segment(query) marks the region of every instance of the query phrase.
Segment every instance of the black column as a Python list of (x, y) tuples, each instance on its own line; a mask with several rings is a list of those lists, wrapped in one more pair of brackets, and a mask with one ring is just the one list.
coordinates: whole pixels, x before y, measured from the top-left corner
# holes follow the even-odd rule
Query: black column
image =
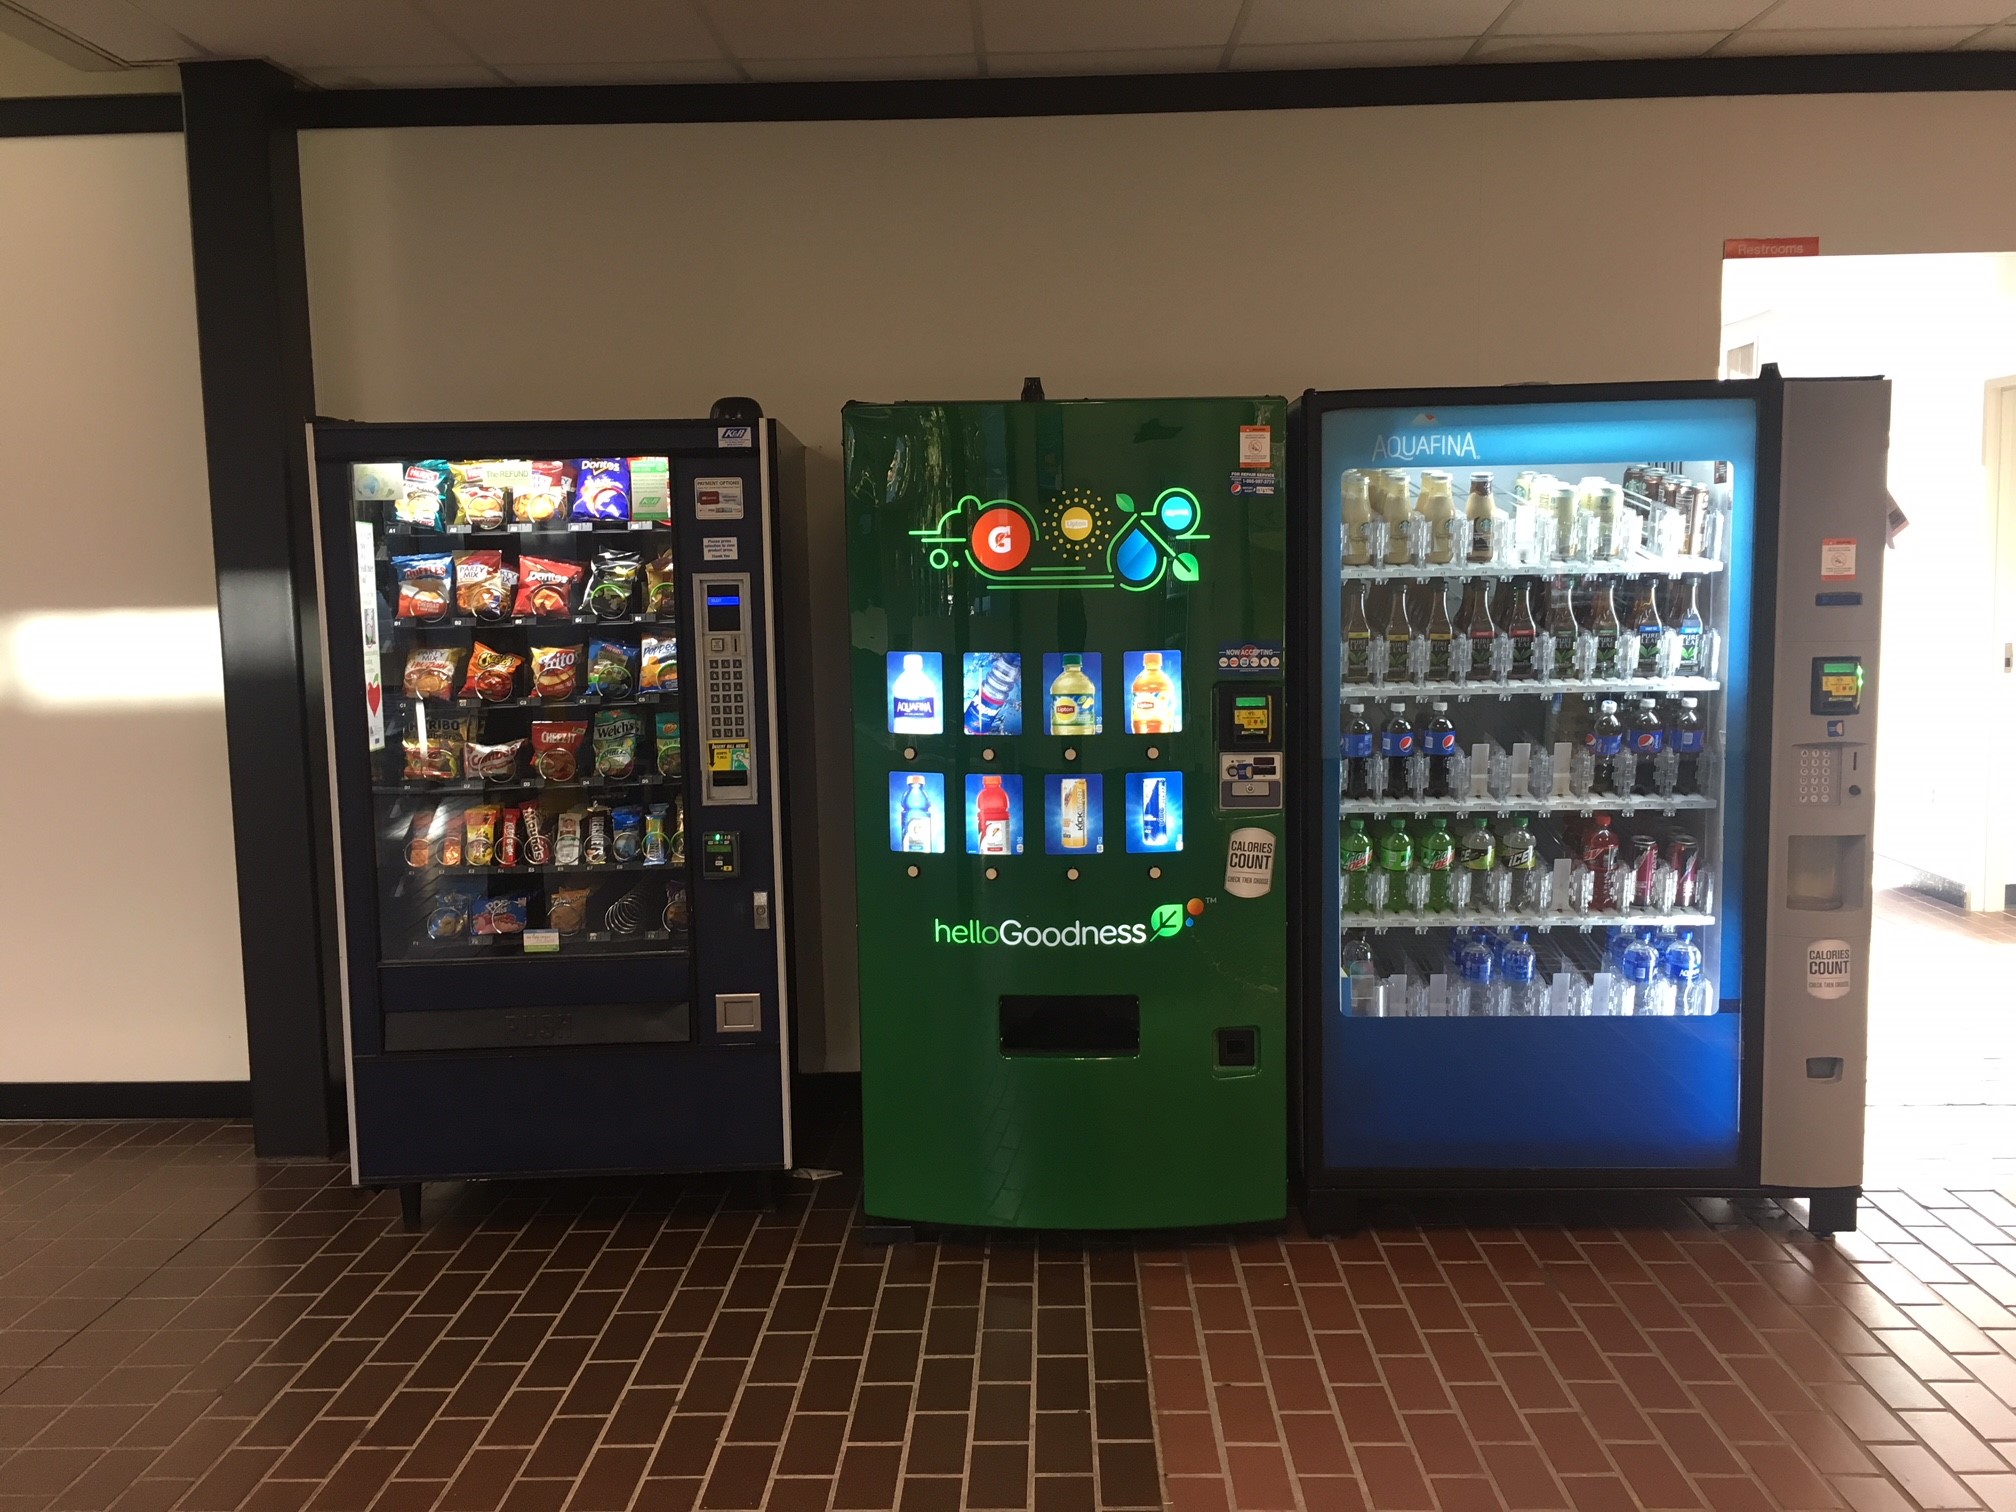
[(223, 651), (226, 714), (256, 1146), (263, 1156), (327, 1155), (338, 1139), (341, 1057), (334, 1050), (337, 997), (333, 889), (306, 427), (314, 407), (297, 148), (288, 76), (262, 62), (186, 63), (181, 70), (202, 391)]

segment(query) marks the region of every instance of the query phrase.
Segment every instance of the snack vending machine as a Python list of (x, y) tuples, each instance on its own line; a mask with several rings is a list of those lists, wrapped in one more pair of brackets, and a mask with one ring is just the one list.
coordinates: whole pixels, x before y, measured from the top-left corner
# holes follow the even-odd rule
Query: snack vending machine
[(1253, 398), (847, 406), (844, 418), (852, 644), (866, 1211), (887, 1222), (1092, 1230), (1279, 1219), (1286, 1206), (1285, 789), (1285, 402)]
[(787, 1168), (791, 1164), (788, 994), (773, 604), (777, 497), (802, 474), (799, 448), (772, 421), (442, 425), (317, 424), (314, 434), (327, 701), (336, 820), (352, 1170), (359, 1183), (401, 1186), (414, 1212), (422, 1180), (549, 1173)]
[(1307, 394), (1295, 404), (1299, 626), (1309, 638), (1298, 691), (1313, 711), (1298, 740), (1297, 832), (1306, 834), (1297, 955), (1305, 1004), (1299, 1140), (1310, 1224), (1337, 1227), (1365, 1192), (1420, 1187), (1656, 1187), (1808, 1196), (1815, 1229), (1852, 1228), (1861, 1170), (1877, 642), (1887, 499), (1888, 384), (1880, 380), (1783, 381), (1770, 369), (1760, 381)]

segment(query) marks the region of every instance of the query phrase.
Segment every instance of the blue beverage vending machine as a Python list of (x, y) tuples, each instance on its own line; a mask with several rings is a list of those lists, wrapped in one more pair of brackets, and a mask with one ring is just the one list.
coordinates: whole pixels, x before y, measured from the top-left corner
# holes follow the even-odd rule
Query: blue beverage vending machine
[(1809, 1197), (1814, 1229), (1851, 1228), (1861, 1169), (1878, 627), (1887, 494), (1888, 384), (1881, 380), (1785, 381), (1771, 369), (1758, 381), (1305, 394), (1293, 408), (1301, 696), (1298, 870), (1302, 1030), (1297, 1132), (1305, 1209), (1314, 1229), (1342, 1226), (1365, 1195), (1397, 1189), (1659, 1188)]

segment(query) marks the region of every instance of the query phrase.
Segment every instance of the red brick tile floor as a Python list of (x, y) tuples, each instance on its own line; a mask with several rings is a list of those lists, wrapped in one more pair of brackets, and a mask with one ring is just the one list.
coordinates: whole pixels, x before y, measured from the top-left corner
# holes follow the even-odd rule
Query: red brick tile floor
[(1873, 972), (1871, 1182), (1859, 1233), (1817, 1241), (1772, 1203), (1667, 1197), (1385, 1205), (1348, 1239), (1277, 1235), (1100, 1243), (1006, 1236), (877, 1248), (862, 1243), (856, 1176), (788, 1183), (773, 1209), (723, 1180), (483, 1185), (437, 1192), (423, 1233), (402, 1232), (391, 1197), (352, 1190), (338, 1165), (254, 1161), (245, 1128), (229, 1124), (0, 1124), (0, 1512), (351, 1509), (907, 1509), (1298, 1509), (1302, 1512), (1671, 1509), (2016, 1509), (2016, 1177), (2002, 1132), (2012, 1099), (1993, 1067), (2011, 1038), (2001, 922), (1885, 898)]

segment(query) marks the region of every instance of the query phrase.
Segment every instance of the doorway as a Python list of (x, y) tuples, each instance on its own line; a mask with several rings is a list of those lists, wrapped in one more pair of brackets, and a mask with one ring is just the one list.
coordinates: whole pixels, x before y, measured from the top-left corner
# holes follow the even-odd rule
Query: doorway
[(1881, 374), (1893, 381), (1889, 488), (1905, 522), (1886, 555), (1882, 644), (1883, 695), (1877, 736), (1876, 905), (1871, 949), (1867, 1177), (1870, 1184), (2016, 1179), (2016, 1014), (2009, 1011), (2016, 978), (2016, 786), (2007, 776), (2016, 727), (2016, 253), (1734, 260), (1723, 263), (1722, 376), (1752, 377), (1770, 362), (1790, 377)]

